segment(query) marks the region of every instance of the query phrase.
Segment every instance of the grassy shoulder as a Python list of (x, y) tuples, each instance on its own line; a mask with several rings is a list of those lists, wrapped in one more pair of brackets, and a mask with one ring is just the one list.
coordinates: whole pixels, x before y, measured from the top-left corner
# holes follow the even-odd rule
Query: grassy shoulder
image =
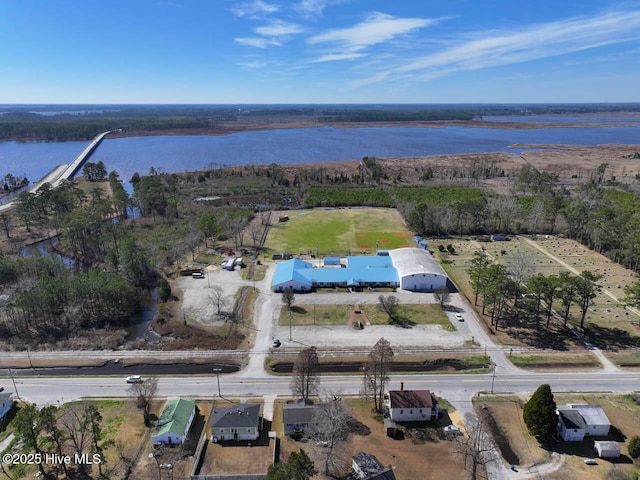
[[(360, 305), (356, 311), (353, 305), (328, 305), (302, 304), (292, 306), (291, 312), (285, 307), (280, 310), (279, 325), (289, 325), (290, 315), (291, 314), (291, 325), (296, 326), (323, 325), (347, 325), (357, 321), (366, 322), (365, 317), (373, 325), (389, 325), (389, 317), (374, 304)], [(439, 305), (431, 304), (416, 304), (412, 305), (399, 305), (397, 317), (410, 324), (433, 325), (440, 325), (445, 331), (456, 331), (455, 327), (449, 320), (446, 314)]]
[(509, 355), (508, 359), (516, 366), (521, 368), (538, 371), (555, 371), (571, 369), (571, 370), (594, 369), (603, 368), (600, 362), (591, 352), (547, 352), (546, 350), (544, 354), (515, 354)]

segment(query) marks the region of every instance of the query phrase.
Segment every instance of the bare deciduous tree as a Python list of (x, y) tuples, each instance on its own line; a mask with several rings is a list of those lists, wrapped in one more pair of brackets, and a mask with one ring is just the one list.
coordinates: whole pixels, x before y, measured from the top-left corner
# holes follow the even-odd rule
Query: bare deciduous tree
[(478, 476), (478, 470), (497, 458), (493, 443), (480, 419), (475, 414), (469, 414), (465, 416), (465, 424), (467, 435), (456, 437), (457, 446), (456, 451), (463, 456), (466, 470), (467, 467), (467, 459), (471, 461), (470, 470), (470, 479), (475, 480)]
[(289, 311), (291, 311), (291, 308), (295, 300), (295, 296), (292, 288), (286, 288), (282, 294), (282, 303), (286, 305), (287, 306)]
[(434, 294), (435, 300), (439, 303), (442, 308), (449, 302), (450, 297), (450, 293), (449, 289), (445, 286), (442, 286), (435, 290)]
[(226, 304), (226, 300), (225, 298), (223, 289), (219, 285), (215, 285), (211, 288), (211, 292), (209, 294), (209, 298), (212, 303), (217, 309), (217, 314), (220, 315), (222, 310)]
[(388, 315), (389, 319), (392, 323), (396, 321), (397, 312), (399, 304), (397, 297), (393, 296), (389, 296), (385, 297), (381, 294), (378, 298), (379, 302), (378, 306), (380, 310)]
[(368, 360), (365, 366), (364, 373), (364, 390), (366, 395), (373, 396), (376, 411), (381, 411), (383, 406), (383, 397), (385, 388), (389, 380), (389, 373), (394, 353), (389, 342), (382, 337), (374, 346), (368, 356)]
[(130, 386), (128, 390), (129, 393), (136, 398), (138, 408), (143, 411), (144, 423), (148, 428), (151, 424), (151, 408), (153, 400), (157, 392), (158, 386), (158, 379), (155, 377), (151, 377), (140, 383), (135, 383)]
[(324, 471), (325, 475), (329, 475), (331, 471), (340, 469), (345, 464), (345, 452), (341, 447), (347, 440), (349, 435), (350, 427), (349, 427), (352, 416), (347, 407), (346, 402), (341, 401), (341, 394), (331, 394), (321, 402), (314, 417), (314, 425), (311, 430), (311, 438), (316, 441), (320, 451), (320, 455), (324, 461)]
[(301, 397), (306, 404), (309, 397), (316, 394), (319, 382), (318, 373), (318, 355), (315, 347), (312, 346), (299, 352), (294, 365), (291, 386), (293, 395)]

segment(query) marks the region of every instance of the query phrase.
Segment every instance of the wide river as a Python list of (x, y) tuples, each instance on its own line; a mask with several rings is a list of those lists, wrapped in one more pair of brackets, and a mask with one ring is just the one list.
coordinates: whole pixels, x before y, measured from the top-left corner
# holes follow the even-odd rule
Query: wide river
[[(158, 136), (106, 139), (93, 154), (91, 161), (104, 161), (108, 171), (116, 170), (124, 181), (128, 181), (135, 171), (146, 175), (151, 167), (167, 173), (220, 167), (226, 165), (261, 164), (293, 164), (355, 160), (366, 156), (383, 157), (396, 157), (487, 152), (520, 152), (509, 147), (514, 144), (556, 144), (579, 145), (616, 144), (640, 144), (640, 114), (618, 116), (566, 117), (494, 117), (486, 120), (550, 121), (581, 122), (585, 126), (568, 128), (501, 129), (493, 128), (465, 127), (423, 128), (418, 127), (308, 128), (241, 132), (223, 136)], [(89, 142), (40, 143), (0, 142), (0, 180), (8, 173), (15, 175), (25, 175), (32, 181), (38, 180), (57, 165), (70, 163)], [(602, 121), (616, 122), (616, 126), (600, 127), (589, 124)]]

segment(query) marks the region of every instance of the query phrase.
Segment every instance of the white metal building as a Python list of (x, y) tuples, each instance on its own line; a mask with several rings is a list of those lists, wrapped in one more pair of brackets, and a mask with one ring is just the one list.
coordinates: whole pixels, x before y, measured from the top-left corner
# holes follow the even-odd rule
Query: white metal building
[(416, 248), (401, 248), (388, 251), (394, 266), (397, 269), (400, 280), (400, 288), (411, 291), (434, 291), (447, 285), (448, 277), (442, 268), (433, 257), (428, 250)]

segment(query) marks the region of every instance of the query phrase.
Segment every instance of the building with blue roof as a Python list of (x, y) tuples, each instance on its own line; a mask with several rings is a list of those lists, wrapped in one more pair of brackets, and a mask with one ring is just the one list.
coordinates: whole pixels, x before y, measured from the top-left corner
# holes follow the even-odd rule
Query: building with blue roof
[(388, 256), (347, 256), (345, 266), (325, 268), (316, 268), (309, 262), (297, 259), (288, 260), (277, 265), (272, 284), (273, 292), (282, 292), (290, 289), (295, 292), (307, 292), (320, 288), (373, 288), (380, 287), (401, 288), (412, 291), (433, 291), (446, 285), (448, 278), (444, 271), (427, 250), (414, 248), (401, 248), (388, 251)]

